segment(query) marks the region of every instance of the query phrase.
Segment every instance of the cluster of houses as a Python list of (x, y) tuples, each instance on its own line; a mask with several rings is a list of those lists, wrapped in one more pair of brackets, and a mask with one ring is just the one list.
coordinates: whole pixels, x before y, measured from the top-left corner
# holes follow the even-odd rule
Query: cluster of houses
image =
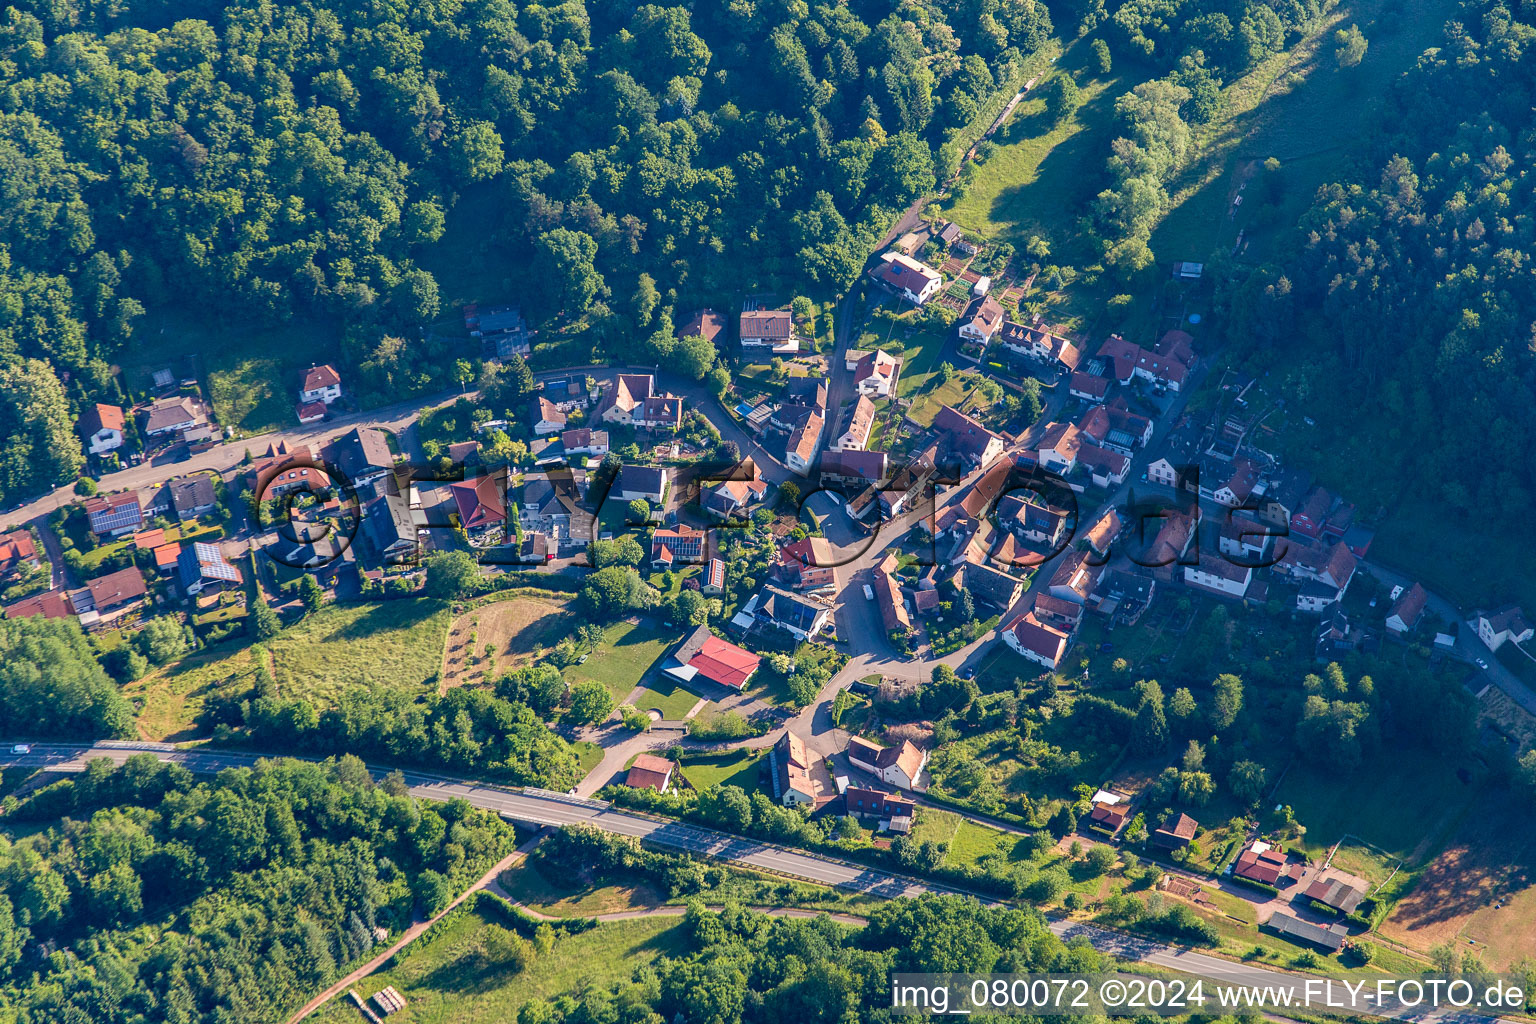
[[(911, 832), (917, 804), (912, 795), (929, 760), (929, 752), (906, 740), (895, 746), (884, 746), (856, 736), (849, 739), (845, 754), (850, 768), (867, 774), (868, 780), (838, 771), (831, 762), (810, 750), (804, 739), (787, 729), (767, 752), (764, 787), (782, 806), (807, 808), (811, 813), (843, 813), (865, 821), (879, 832), (897, 835)], [(670, 760), (646, 753), (633, 760), (624, 783), (633, 788), (647, 788), (665, 793), (675, 784), (675, 766)], [(711, 641), (728, 649), (732, 645), (712, 636), (700, 641), (697, 633), (685, 640), (671, 660), (675, 663), (687, 655), (689, 667), (711, 659), (700, 653)], [(698, 675), (683, 675), (669, 667), (668, 672), (692, 682)], [(754, 657), (735, 648), (740, 658)], [(708, 635), (708, 627), (700, 626), (698, 631)]]
[[(216, 445), (223, 435), (210, 424), (206, 406), (198, 398), (182, 395), (173, 395), (152, 400), (138, 408), (134, 414), (146, 449), (153, 450), (184, 442), (193, 453)], [(77, 422), (77, 428), (83, 439), (85, 450), (92, 456), (100, 457), (121, 451), (127, 441), (128, 413), (120, 406), (102, 403), (94, 403), (83, 408)]]

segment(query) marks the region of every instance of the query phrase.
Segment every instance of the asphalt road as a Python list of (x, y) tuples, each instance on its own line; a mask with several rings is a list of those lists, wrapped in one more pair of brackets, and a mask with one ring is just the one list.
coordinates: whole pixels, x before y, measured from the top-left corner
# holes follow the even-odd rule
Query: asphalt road
[[(523, 792), (421, 773), (405, 772), (404, 777), (414, 797), (435, 800), (463, 799), (477, 807), (498, 812), (514, 820), (551, 826), (584, 825), (717, 859), (886, 898), (913, 897), (934, 892), (968, 895), (947, 887), (894, 875), (859, 865), (687, 825), (614, 810), (605, 803), (533, 791)], [(1095, 948), (1118, 957), (1225, 982), (1297, 989), (1308, 977), (1235, 962), (1077, 922), (1053, 921), (1052, 931), (1066, 938), (1084, 936)], [(255, 755), (175, 749), (165, 744), (123, 742), (89, 747), (36, 744), (24, 755), (9, 749), (0, 754), (0, 767), (13, 765), (79, 772), (91, 758), (106, 757), (118, 763), (146, 750), (201, 774), (251, 766), (257, 759)], [(1381, 1015), (1408, 1021), (1444, 1021), (1448, 1024), (1485, 1024), (1493, 1019), (1473, 1014), (1411, 1013), (1384, 1008)], [(984, 904), (1001, 905), (1000, 901), (983, 899)]]

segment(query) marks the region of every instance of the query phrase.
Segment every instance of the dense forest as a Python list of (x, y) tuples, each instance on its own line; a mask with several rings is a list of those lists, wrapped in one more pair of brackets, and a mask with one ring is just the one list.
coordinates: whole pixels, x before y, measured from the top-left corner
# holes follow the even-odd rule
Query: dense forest
[(0, 388), (0, 425), (9, 426), (0, 465), (0, 497), (70, 477), (81, 462), (67, 404), (115, 396), (112, 360), (130, 347), (144, 312), (173, 303), (256, 324), (322, 316), (348, 324), (348, 358), (364, 372), (361, 390), (379, 398), (442, 383), (443, 365), (415, 329), (443, 313), (441, 284), (425, 266), (467, 192), (486, 198), (497, 222), (468, 225), (479, 244), (454, 250), (453, 259), (504, 262), (511, 295), (534, 316), (588, 324), (593, 342), (616, 354), (653, 336), (669, 345), (671, 300), (794, 279), (834, 290), (854, 276), (896, 211), (933, 186), (942, 147), (1004, 92), (1052, 26), (1037, 0), (764, 5), (636, 6), (601, 0), (518, 6), (508, 1), (359, 5), (320, 0), (292, 4), (20, 1), (0, 17), (0, 379), (26, 378), (26, 386)]
[(1530, 50), (1535, 31), (1531, 6), (1476, 2), (1445, 27), (1444, 45), (1427, 53), (1392, 89), (1357, 176), (1323, 187), (1302, 223), (1296, 260), (1240, 274), (1223, 296), (1227, 333), (1255, 369), (1273, 370), (1308, 415), (1316, 417), (1332, 471), (1350, 476), (1363, 499), (1391, 506), (1402, 500), (1439, 510), (1446, 530), (1477, 515), (1478, 530), (1519, 530), (1536, 491), (1536, 283), (1530, 268), (1536, 253), (1536, 199), (1530, 169), (1536, 140), (1529, 129), (1536, 84)]
[(11, 820), (46, 822), (48, 828), (0, 848), (0, 1003), (25, 1021), (110, 1023), (278, 1022), (376, 944), (376, 929), (400, 930), (418, 908), (435, 912), (511, 848), (512, 829), (497, 818), (461, 802), (427, 805), (412, 799), (398, 778), (376, 784), (356, 757), (317, 765), (280, 760), (202, 780), (144, 753), (115, 768), (105, 760), (93, 762), (85, 773), (41, 789), (10, 812)]

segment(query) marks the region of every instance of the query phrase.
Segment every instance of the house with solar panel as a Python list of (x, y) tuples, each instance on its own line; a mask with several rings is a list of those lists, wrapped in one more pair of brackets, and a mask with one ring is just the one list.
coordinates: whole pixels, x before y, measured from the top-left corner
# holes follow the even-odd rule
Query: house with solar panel
[(243, 582), (242, 574), (238, 568), (226, 560), (221, 548), (215, 544), (197, 542), (183, 549), (178, 559), (178, 574), (183, 592), (190, 598), (198, 595), (215, 593), (241, 586)]

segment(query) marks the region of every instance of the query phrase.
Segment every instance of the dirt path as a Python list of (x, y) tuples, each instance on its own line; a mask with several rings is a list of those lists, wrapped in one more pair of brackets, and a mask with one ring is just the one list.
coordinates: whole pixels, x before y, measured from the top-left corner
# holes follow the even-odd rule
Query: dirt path
[[(772, 917), (812, 919), (824, 914), (838, 923), (854, 927), (864, 927), (868, 923), (866, 919), (855, 915), (800, 908), (749, 906), (743, 908)], [(687, 907), (676, 905), (675, 904), (595, 915), (590, 919), (601, 923), (659, 916), (670, 917), (682, 917), (686, 912)], [(522, 912), (535, 919), (549, 922), (573, 920), (544, 914), (521, 903), (509, 900)], [(709, 904), (706, 908), (716, 911), (723, 909), (723, 905)], [(491, 890), (497, 891), (499, 886)], [(497, 893), (504, 896), (504, 892)]]
[(358, 982), (377, 970), (434, 924), (460, 905), (473, 893), (494, 887), (498, 895), (505, 896), (497, 881), (502, 873), (526, 857), (543, 837), (542, 833), (524, 843), (494, 866), (473, 885), (451, 902), (447, 907), (431, 918), (415, 922), (389, 947), (327, 988), (287, 1020), (287, 1024), (297, 1024), (334, 997), (344, 993)]

